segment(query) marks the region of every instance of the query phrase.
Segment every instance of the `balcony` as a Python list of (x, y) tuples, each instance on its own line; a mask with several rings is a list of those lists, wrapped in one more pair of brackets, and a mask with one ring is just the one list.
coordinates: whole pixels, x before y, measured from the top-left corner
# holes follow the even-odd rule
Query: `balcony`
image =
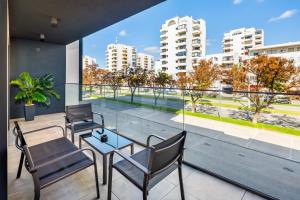
[(161, 29), (160, 31), (161, 35), (164, 35), (168, 33), (169, 32), (165, 29)]
[[(34, 199), (34, 183), (41, 181), (34, 178), (28, 173), (38, 174), (41, 166), (51, 159), (37, 151), (38, 162), (32, 164), (29, 156), (21, 166), (25, 165), (20, 179), (16, 179), (21, 152), (15, 145), (15, 137), (12, 133), (15, 120), (19, 121), (22, 129), (28, 131), (51, 125), (65, 126), (65, 106), (92, 103), (93, 111), (103, 114), (106, 128), (125, 137), (134, 142), (135, 153), (145, 149), (147, 136), (154, 134), (168, 138), (184, 130), (187, 134), (183, 159), (183, 182), (186, 200), (238, 200), (277, 199), (298, 200), (300, 195), (300, 131), (299, 94), (275, 94), (282, 97), (270, 107), (263, 110), (259, 119), (259, 123), (256, 127), (248, 121), (254, 115), (247, 97), (254, 94), (247, 91), (232, 91), (223, 83), (215, 83), (213, 87), (207, 90), (193, 90), (164, 87), (155, 88), (149, 87), (139, 87), (131, 100), (130, 93), (133, 89), (123, 85), (101, 85), (101, 76), (90, 84), (81, 85), (67, 82), (80, 82), (82, 69), (77, 66), (82, 57), (70, 57), (68, 49), (72, 51), (72, 56), (79, 55), (82, 50), (81, 42), (69, 43), (90, 34), (96, 27), (103, 28), (157, 4), (161, 0), (145, 1), (140, 4), (127, 4), (122, 1), (115, 1), (114, 3), (98, 1), (73, 1), (68, 13), (61, 9), (65, 3), (61, 1), (10, 1), (11, 5), (2, 4), (5, 0), (0, 3), (1, 14), (4, 8), (10, 8), (10, 15), (2, 14), (7, 17), (14, 16), (9, 20), (3, 20), (11, 26), (10, 36), (1, 38), (1, 44), (10, 37), (15, 39), (9, 41), (11, 47), (1, 49), (1, 74), (5, 75), (10, 71), (9, 78), (1, 75), (0, 84), (2, 95), (0, 99), (1, 105), (0, 146), (1, 152), (0, 199), (6, 199), (4, 192), (8, 193), (8, 200)], [(35, 73), (52, 72), (56, 77), (55, 88), (61, 96), (61, 101), (53, 100), (49, 108), (36, 107), (38, 116), (32, 121), (23, 121), (23, 105), (13, 103), (13, 99), (15, 92), (14, 88), (9, 88), (9, 81), (18, 73), (15, 63), (24, 71)], [(88, 168), (41, 190), (41, 199), (67, 199), (77, 200), (94, 199), (95, 195), (94, 168)], [(149, 200), (180, 200), (178, 172), (174, 171), (149, 192)], [(113, 200), (142, 200), (142, 193), (119, 172), (114, 171), (112, 196)], [(168, 63), (166, 57), (162, 58), (162, 71), (173, 72), (184, 72), (191, 67), (189, 62), (183, 59), (188, 54), (180, 49), (177, 56), (181, 57), (177, 64), (172, 61)], [(55, 139), (61, 135), (57, 130), (44, 130), (42, 134), (25, 134), (28, 148)], [(101, 182), (108, 169), (102, 165), (107, 162), (100, 153), (96, 153), (96, 160), (99, 177), (95, 177)], [(124, 62), (117, 66), (116, 60), (117, 52), (114, 48), (112, 59), (107, 62), (115, 73), (121, 67), (135, 67), (135, 62)], [(41, 23), (41, 19), (54, 14), (61, 17), (62, 25), (51, 27), (48, 20)], [(43, 179), (65, 170), (64, 163), (59, 160), (51, 160), (57, 163), (58, 169), (44, 175)], [(108, 137), (107, 146), (118, 149), (119, 137)], [(108, 185), (100, 184), (101, 199), (107, 199)], [(45, 30), (46, 42), (40, 42), (38, 29)], [(202, 97), (193, 106), (191, 94)], [(268, 99), (270, 93), (260, 93), (261, 100)], [(201, 55), (201, 48), (193, 50), (193, 55)], [(56, 150), (58, 146), (45, 149), (51, 153)], [(147, 66), (149, 63), (138, 60), (137, 64)], [(75, 147), (79, 145), (78, 135), (75, 135)], [(130, 148), (124, 148), (121, 152), (130, 154)], [(101, 118), (97, 115), (94, 120), (100, 124)], [(74, 23), (74, 19), (81, 19), (84, 23)], [(83, 143), (81, 148), (90, 148), (89, 144)], [(70, 131), (64, 139), (71, 140)], [(43, 63), (43, 68), (37, 68), (37, 63)], [(119, 8), (117, 18), (114, 11), (116, 7)], [(3, 33), (8, 32), (2, 22)], [(100, 140), (96, 144), (100, 146), (105, 142)], [(243, 105), (248, 105), (247, 109), (241, 109)], [(154, 140), (152, 144), (157, 144), (159, 140)], [(19, 35), (14, 30), (21, 30)], [(33, 51), (35, 46), (42, 46)], [(27, 18), (24, 11), (31, 16)], [(105, 20), (88, 20), (88, 18)], [(109, 142), (117, 143), (116, 147)], [(49, 62), (44, 58), (51, 58)], [(31, 163), (34, 167), (28, 168)], [(161, 96), (156, 96), (159, 91)], [(51, 31), (53, 27), (57, 31)]]
[(186, 40), (187, 36), (185, 34), (181, 34), (179, 35), (175, 35), (178, 37), (175, 39), (180, 40)]
[(168, 37), (164, 35), (163, 34), (160, 38), (161, 42), (165, 41)]
[[(284, 183), (279, 180), (283, 176), (291, 181), (295, 179), (295, 174), (292, 172), (287, 173), (287, 170), (294, 171), (300, 167), (297, 163), (299, 150), (295, 150), (295, 146), (290, 146), (290, 141), (298, 142), (300, 140), (296, 136), (280, 134), (273, 131), (270, 132), (262, 129), (256, 129), (255, 133), (251, 127), (244, 127), (204, 118), (198, 118), (192, 115), (187, 114), (190, 109), (189, 96), (187, 91), (184, 100), (177, 95), (181, 93), (178, 89), (172, 89), (166, 90), (165, 97), (158, 100), (157, 107), (166, 107), (180, 110), (184, 109), (186, 113), (185, 115), (162, 111), (147, 107), (131, 105), (123, 103), (130, 100), (130, 96), (126, 95), (129, 91), (127, 87), (122, 87), (120, 94), (115, 101), (97, 100), (93, 100), (88, 97), (88, 93), (84, 92), (84, 101), (93, 102), (98, 111), (108, 116), (111, 123), (108, 126), (142, 143), (147, 136), (154, 131), (168, 135), (180, 128), (184, 124), (189, 133), (187, 141), (185, 158), (186, 164), (192, 164), (234, 180), (244, 184), (259, 187), (258, 189), (262, 190), (261, 186), (258, 186), (256, 181), (263, 180), (262, 185), (268, 185), (268, 191), (277, 191), (278, 186)], [(245, 98), (245, 94), (239, 93), (228, 94), (212, 90), (206, 92), (205, 103), (200, 103), (197, 107), (197, 112), (224, 117), (226, 116), (236, 118), (247, 118), (247, 112), (238, 111), (239, 101), (246, 103)], [(151, 91), (147, 88), (139, 88), (139, 93), (133, 100), (141, 105), (147, 104), (154, 105), (154, 100)], [(280, 123), (282, 114), (267, 114), (266, 112), (261, 120), (267, 122), (274, 123), (274, 120)], [(112, 98), (111, 88), (105, 88), (105, 98)], [(288, 195), (293, 200), (292, 194), (297, 194), (296, 190), (282, 195)], [(93, 96), (100, 95), (99, 91), (96, 86), (93, 92)], [(289, 158), (289, 148), (293, 153), (293, 158)], [(276, 188), (270, 183), (276, 183), (279, 184)], [(209, 194), (210, 199), (214, 199), (214, 194)], [(291, 125), (296, 123), (285, 121)], [(236, 197), (231, 197), (228, 199), (239, 199)], [(115, 106), (122, 104), (122, 107)], [(267, 118), (272, 116), (272, 120)], [(276, 176), (271, 175), (275, 172)], [(243, 179), (244, 175), (248, 178)], [(126, 105), (126, 111), (123, 110)], [(288, 190), (292, 190), (291, 186)], [(272, 163), (271, 165), (265, 163)]]
[(199, 30), (193, 30), (193, 34), (192, 32), (193, 37), (200, 37), (201, 31)]
[(176, 44), (178, 45), (182, 45), (186, 44), (186, 39), (178, 39), (180, 40), (176, 40)]
[[(121, 87), (114, 101), (111, 86), (103, 86), (99, 91), (100, 85), (94, 85), (91, 90), (84, 86), (66, 84), (66, 105), (73, 104), (73, 100), (78, 98), (74, 92), (82, 87), (82, 100), (77, 103), (91, 102), (96, 112), (102, 113), (105, 117), (106, 127), (134, 140), (136, 152), (142, 150), (148, 135), (158, 133), (166, 138), (182, 130), (183, 124), (188, 133), (184, 159), (183, 176), (186, 198), (196, 199), (226, 199), (230, 200), (263, 199), (248, 191), (240, 188), (213, 176), (207, 174), (190, 167), (192, 165), (210, 172), (221, 174), (227, 179), (229, 178), (242, 183), (261, 190), (275, 191), (282, 186), (282, 178), (291, 181), (298, 179), (292, 171), (298, 170), (300, 166), (297, 161), (299, 153), (289, 144), (299, 142), (297, 136), (285, 135), (260, 129), (253, 131), (253, 128), (236, 125), (210, 119), (202, 118), (186, 114), (191, 110), (188, 91), (183, 92), (184, 98), (180, 97), (181, 89), (166, 89), (164, 98), (159, 98), (156, 105), (159, 109), (155, 109), (153, 96), (149, 88), (139, 88), (139, 92), (134, 98), (135, 104), (130, 104), (129, 88)], [(42, 197), (50, 197), (54, 199), (90, 199), (94, 197), (94, 186), (92, 169), (87, 169), (85, 173), (79, 173), (54, 185), (48, 189), (43, 190)], [(217, 91), (205, 91), (205, 99), (209, 104), (199, 102), (197, 106), (197, 112), (219, 116), (231, 116), (238, 111), (232, 107), (239, 105), (236, 98), (243, 102), (243, 93), (230, 95)], [(8, 162), (11, 171), (8, 181), (10, 188), (9, 199), (19, 199), (25, 196), (29, 199), (33, 199), (32, 184), (26, 184), (31, 181), (31, 177), (24, 171), (21, 179), (16, 182), (15, 177), (20, 155), (13, 144), (15, 140), (11, 132), (9, 138), (9, 158)], [(179, 192), (177, 174), (174, 172), (150, 191), (149, 198), (154, 200), (179, 199), (178, 192)], [(113, 198), (137, 200), (141, 198), (141, 193), (121, 175), (114, 171)], [(37, 116), (34, 122), (25, 122), (21, 120), (21, 125), (24, 130), (30, 130), (44, 126), (45, 122), (49, 125), (59, 125), (64, 126), (64, 113)], [(28, 136), (31, 145), (57, 137), (58, 131), (45, 131), (42, 138), (36, 135)], [(299, 190), (290, 187), (285, 194), (292, 199)], [(106, 199), (107, 191), (107, 186), (100, 184), (101, 198)], [(171, 112), (171, 108), (179, 111), (185, 109), (185, 116)], [(102, 159), (98, 161), (98, 171), (102, 172)], [(263, 185), (267, 187), (266, 190), (256, 183), (263, 179)], [(293, 150), (292, 159), (284, 152)], [(160, 110), (162, 107), (169, 108), (170, 112)], [(129, 147), (122, 151), (129, 154)], [(90, 148), (84, 142), (83, 148)], [(72, 194), (64, 192), (72, 189)], [(185, 71), (182, 65), (178, 70)], [(76, 137), (75, 144), (78, 144), (78, 137)], [(228, 106), (221, 106), (230, 104), (232, 108)], [(274, 182), (278, 187), (273, 187)], [(101, 175), (98, 181), (102, 181)], [(126, 186), (126, 193), (123, 192)], [(275, 171), (276, 176), (272, 176)]]

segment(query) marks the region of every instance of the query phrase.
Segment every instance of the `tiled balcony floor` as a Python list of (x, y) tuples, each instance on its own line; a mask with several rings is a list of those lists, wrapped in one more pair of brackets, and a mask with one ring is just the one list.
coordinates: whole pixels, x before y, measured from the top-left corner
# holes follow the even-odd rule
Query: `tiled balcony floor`
[[(183, 171), (185, 192), (187, 200), (257, 200), (262, 198), (240, 188), (186, 166), (184, 166)], [(89, 168), (48, 187), (42, 190), (41, 195), (41, 199), (70, 199), (74, 200), (79, 199), (95, 199), (96, 194), (95, 189), (93, 168)], [(34, 194), (32, 176), (23, 168), (21, 179), (15, 180), (20, 154), (14, 145), (14, 137), (10, 131), (9, 136), (8, 161), (8, 171), (9, 199), (33, 199)], [(180, 199), (177, 173), (174, 172), (150, 191), (149, 196), (149, 200), (175, 200)], [(142, 199), (142, 193), (133, 185), (114, 170), (113, 183), (113, 199), (118, 200), (137, 200)], [(46, 115), (36, 117), (35, 121), (31, 122), (26, 122), (20, 120), (21, 128), (26, 131), (52, 125), (59, 125), (64, 126), (64, 121), (63, 114), (58, 114)], [(59, 130), (52, 130), (26, 136), (29, 145), (37, 144), (51, 139), (60, 136)], [(99, 179), (102, 184), (102, 163), (101, 155), (97, 154)], [(100, 184), (100, 199), (106, 199), (107, 193), (107, 185)], [(141, 150), (141, 146), (135, 145), (135, 152)], [(12, 122), (10, 127), (13, 127)], [(126, 149), (125, 151), (130, 151)]]

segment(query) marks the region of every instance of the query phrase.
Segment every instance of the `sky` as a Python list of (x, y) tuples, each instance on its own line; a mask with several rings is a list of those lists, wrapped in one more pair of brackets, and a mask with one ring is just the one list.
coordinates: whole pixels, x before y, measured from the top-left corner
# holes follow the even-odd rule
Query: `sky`
[(115, 43), (117, 37), (119, 43), (135, 46), (138, 52), (150, 54), (159, 60), (160, 31), (161, 25), (168, 19), (178, 16), (191, 16), (195, 19), (203, 18), (206, 22), (207, 54), (222, 53), (222, 44), (223, 34), (233, 29), (244, 27), (248, 28), (253, 27), (265, 30), (265, 45), (283, 43), (287, 42), (300, 41), (300, 0), (166, 0), (166, 1), (117, 23), (83, 38), (83, 55), (88, 55), (95, 58), (100, 67), (105, 67), (105, 54), (106, 46), (111, 43)]

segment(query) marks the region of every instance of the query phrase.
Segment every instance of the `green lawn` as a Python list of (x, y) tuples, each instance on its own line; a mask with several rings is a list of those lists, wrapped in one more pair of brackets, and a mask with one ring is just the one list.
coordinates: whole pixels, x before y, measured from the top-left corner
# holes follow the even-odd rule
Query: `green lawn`
[[(298, 136), (300, 136), (300, 129), (297, 129), (285, 127), (274, 125), (261, 123), (253, 124), (252, 122), (245, 120), (236, 119), (225, 117), (220, 117), (213, 115), (202, 113), (193, 113), (189, 111), (183, 111), (181, 108), (180, 110), (173, 108), (160, 106), (156, 106), (148, 104), (137, 102), (130, 103), (130, 101), (110, 98), (103, 98), (109, 101), (112, 101), (127, 104), (143, 107), (169, 112), (173, 113), (180, 114), (184, 113), (186, 115), (203, 118), (232, 124), (244, 126), (261, 129), (279, 132), (280, 133), (288, 134)], [(104, 97), (99, 97), (102, 98)]]

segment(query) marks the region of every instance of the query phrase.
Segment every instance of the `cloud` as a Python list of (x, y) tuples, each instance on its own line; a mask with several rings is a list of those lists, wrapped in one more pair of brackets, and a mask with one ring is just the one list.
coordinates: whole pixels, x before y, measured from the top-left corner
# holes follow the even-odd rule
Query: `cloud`
[(98, 46), (96, 44), (92, 44), (91, 47), (92, 48), (96, 48)]
[(216, 40), (216, 39), (206, 39), (206, 46), (212, 46), (214, 42), (215, 44)]
[(279, 16), (270, 18), (269, 21), (269, 22), (273, 22), (289, 18), (295, 15), (298, 11), (295, 9), (290, 9), (292, 10), (287, 10), (284, 12)]
[(145, 52), (150, 53), (160, 53), (160, 47), (156, 46), (148, 46), (150, 47), (146, 47), (142, 50)]
[(233, 4), (236, 5), (243, 3), (242, 2), (242, 0), (233, 0)]
[(127, 35), (127, 34), (126, 30), (122, 30), (118, 33), (120, 34), (118, 35), (123, 37)]

